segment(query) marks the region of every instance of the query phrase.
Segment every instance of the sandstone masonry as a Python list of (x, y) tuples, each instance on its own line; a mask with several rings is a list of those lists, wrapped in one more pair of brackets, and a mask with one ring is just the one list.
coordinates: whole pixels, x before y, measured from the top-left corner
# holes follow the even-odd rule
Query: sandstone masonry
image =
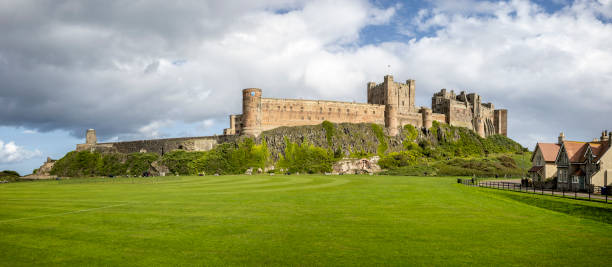
[(468, 94), (462, 92), (458, 95), (451, 91), (443, 89), (432, 97), (432, 108), (415, 107), (415, 80), (408, 80), (404, 83), (393, 82), (393, 76), (387, 75), (382, 83), (378, 84), (370, 81), (367, 85), (368, 103), (357, 103), (333, 101), (262, 98), (262, 90), (257, 88), (243, 89), (243, 114), (235, 115), (230, 115), (230, 128), (224, 129), (224, 135), (248, 135), (257, 137), (264, 131), (284, 126), (298, 126), (319, 124), (326, 120), (336, 123), (371, 123), (384, 124), (390, 136), (397, 135), (399, 127), (409, 124), (417, 127), (430, 128), (434, 120), (456, 126), (465, 127), (475, 131), (482, 137), (496, 134), (507, 135), (507, 110), (503, 109), (495, 110), (493, 103), (482, 103), (480, 95), (474, 93)]

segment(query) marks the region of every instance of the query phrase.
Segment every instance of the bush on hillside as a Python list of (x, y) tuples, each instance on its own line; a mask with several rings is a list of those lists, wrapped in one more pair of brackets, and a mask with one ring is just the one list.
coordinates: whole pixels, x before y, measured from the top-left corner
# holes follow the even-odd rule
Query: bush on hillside
[(291, 142), (285, 137), (285, 150), (284, 155), (281, 156), (277, 164), (279, 168), (283, 168), (287, 170), (291, 173), (295, 173), (299, 172), (304, 173), (318, 173), (331, 172), (333, 163), (337, 161), (332, 152), (319, 147), (317, 147), (306, 142), (299, 144)]
[(382, 156), (378, 162), (381, 168), (390, 169), (407, 166), (411, 166), (417, 163), (423, 155), (417, 151), (413, 150), (407, 150), (409, 151), (393, 152), (386, 155)]
[(385, 135), (381, 126), (377, 124), (371, 124), (371, 127), (378, 141), (377, 154), (382, 156), (388, 148), (388, 146), (387, 142), (385, 138)]
[(144, 153), (120, 154), (116, 153), (110, 154), (102, 154), (97, 152), (83, 151), (72, 151), (67, 154), (61, 159), (56, 162), (51, 170), (51, 174), (61, 176), (76, 177), (107, 176), (114, 175), (112, 176), (127, 175), (138, 176), (149, 170), (151, 163), (159, 159), (159, 155), (152, 153)]
[(5, 170), (1, 172), (0, 173), (0, 177), (19, 177), (21, 176), (18, 172), (10, 170)]

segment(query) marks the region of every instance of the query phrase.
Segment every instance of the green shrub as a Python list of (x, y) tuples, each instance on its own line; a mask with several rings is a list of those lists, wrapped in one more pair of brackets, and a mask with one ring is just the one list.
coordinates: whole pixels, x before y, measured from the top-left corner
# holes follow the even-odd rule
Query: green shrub
[(96, 176), (97, 174), (96, 169), (102, 161), (101, 153), (86, 151), (71, 151), (62, 158), (57, 161), (54, 165), (50, 173), (54, 175), (63, 176), (75, 177), (80, 176)]
[(414, 176), (433, 176), (437, 175), (437, 170), (436, 168), (425, 163), (419, 163), (414, 165), (401, 167), (386, 170), (380, 173), (386, 175), (393, 175)]
[(349, 157), (354, 158), (368, 158), (373, 156), (373, 154), (369, 153), (362, 149), (355, 151), (351, 151), (349, 155)]
[(377, 154), (382, 156), (388, 148), (388, 144), (387, 144), (383, 130), (381, 126), (377, 124), (371, 124), (371, 127), (378, 141)]
[(256, 145), (252, 139), (247, 138), (238, 144), (230, 143), (224, 143), (217, 146), (213, 149), (205, 153), (204, 156), (196, 158), (195, 160), (188, 164), (189, 169), (197, 173), (202, 172), (212, 174), (216, 173), (221, 174), (242, 174), (249, 168), (265, 168), (269, 160), (269, 151), (264, 138), (261, 145)]
[(10, 170), (5, 170), (1, 172), (0, 173), (0, 177), (19, 177), (21, 176), (18, 172)]
[(326, 120), (325, 119), (322, 123), (322, 126), (325, 130), (327, 143), (329, 148), (331, 148), (333, 144), (332, 139), (333, 139), (335, 127), (334, 124)]
[(404, 133), (405, 137), (404, 140), (410, 142), (414, 142), (418, 136), (418, 132), (416, 128), (413, 125), (407, 124), (404, 127)]
[(409, 151), (393, 152), (386, 155), (382, 156), (378, 162), (381, 168), (390, 169), (401, 167), (414, 165), (418, 162), (423, 155), (419, 152), (414, 150), (407, 150)]
[(284, 155), (281, 156), (277, 164), (279, 168), (283, 168), (292, 173), (300, 172), (305, 173), (318, 173), (331, 172), (333, 163), (337, 160), (330, 151), (310, 144), (306, 142), (299, 144), (291, 142), (285, 137), (285, 148)]
[(198, 152), (190, 152), (182, 150), (176, 150), (171, 152), (164, 154), (162, 158), (162, 164), (168, 168), (170, 173), (174, 174), (185, 175), (195, 175), (203, 171), (203, 168), (198, 168), (198, 165), (194, 164), (197, 160), (206, 156), (206, 152), (196, 151)]

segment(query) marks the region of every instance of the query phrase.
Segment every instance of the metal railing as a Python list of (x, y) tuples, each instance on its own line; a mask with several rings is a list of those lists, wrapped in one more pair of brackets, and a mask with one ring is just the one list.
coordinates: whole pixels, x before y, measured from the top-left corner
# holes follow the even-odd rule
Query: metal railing
[[(585, 192), (575, 190), (557, 189), (532, 186), (528, 184), (514, 182), (500, 181), (479, 181), (476, 179), (466, 179), (458, 178), (457, 182), (464, 185), (469, 186), (488, 188), (518, 192), (542, 195), (546, 195), (556, 197), (569, 198), (577, 200), (581, 200), (612, 204), (612, 201), (608, 202), (608, 195), (610, 195), (609, 188), (605, 190), (601, 187), (595, 186), (592, 193), (590, 189)], [(602, 194), (602, 191), (606, 191), (606, 194)]]

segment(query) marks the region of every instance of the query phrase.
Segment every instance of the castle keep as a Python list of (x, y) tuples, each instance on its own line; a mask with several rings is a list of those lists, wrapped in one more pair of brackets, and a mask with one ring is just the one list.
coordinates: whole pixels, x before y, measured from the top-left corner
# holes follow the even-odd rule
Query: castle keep
[(447, 92), (446, 88), (433, 95), (431, 108), (415, 106), (415, 80), (408, 80), (404, 83), (394, 81), (392, 75), (386, 75), (382, 83), (378, 84), (370, 81), (367, 85), (367, 103), (358, 103), (334, 101), (263, 98), (261, 89), (249, 88), (242, 90), (242, 115), (230, 115), (230, 128), (224, 129), (224, 134), (219, 136), (174, 138), (106, 143), (97, 143), (96, 133), (92, 128), (87, 131), (85, 144), (77, 144), (76, 151), (87, 150), (127, 153), (142, 152), (153, 152), (161, 154), (178, 149), (193, 151), (204, 151), (212, 149), (217, 144), (234, 140), (241, 135), (258, 136), (264, 131), (284, 126), (297, 126), (321, 124), (325, 120), (337, 123), (373, 123), (384, 125), (389, 135), (394, 136), (399, 132), (399, 127), (409, 124), (419, 128), (430, 128), (435, 121), (468, 128), (475, 131), (482, 137), (496, 134), (507, 135), (507, 109), (495, 110), (492, 103), (482, 103), (480, 95), (461, 92), (458, 96), (453, 91)]
[(388, 131), (389, 135), (394, 136), (398, 133), (398, 128), (407, 124), (420, 128), (431, 128), (433, 120), (455, 126), (465, 127), (475, 131), (482, 137), (496, 134), (507, 135), (507, 110), (503, 109), (495, 110), (492, 103), (482, 103), (480, 95), (474, 93), (466, 94), (462, 92), (458, 95), (451, 91), (443, 89), (432, 97), (432, 108), (415, 107), (415, 80), (408, 80), (404, 83), (395, 82), (392, 75), (386, 75), (382, 83), (378, 84), (370, 81), (367, 85), (367, 103), (358, 103), (331, 101), (262, 98), (262, 90), (257, 88), (243, 89), (243, 114), (237, 115), (230, 115), (230, 128), (224, 129), (224, 135), (245, 135), (258, 136), (261, 132), (283, 126), (294, 126), (319, 124), (326, 120), (337, 123), (371, 123), (384, 124)]

